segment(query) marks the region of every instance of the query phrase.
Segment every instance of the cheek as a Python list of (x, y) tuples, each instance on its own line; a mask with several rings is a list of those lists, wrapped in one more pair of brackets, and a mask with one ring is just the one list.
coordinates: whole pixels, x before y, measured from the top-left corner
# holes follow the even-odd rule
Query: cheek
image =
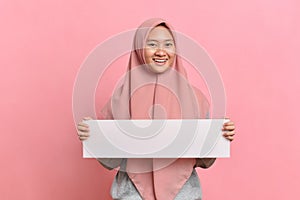
[(170, 53), (169, 54), (170, 62), (174, 62), (176, 56), (174, 52)]
[(168, 55), (171, 60), (175, 60), (174, 59), (176, 55), (176, 49), (174, 48), (170, 49), (169, 49), (166, 51)]
[(153, 53), (152, 52), (151, 50), (147, 49), (144, 50), (144, 55), (146, 63), (149, 64), (147, 63), (151, 62)]

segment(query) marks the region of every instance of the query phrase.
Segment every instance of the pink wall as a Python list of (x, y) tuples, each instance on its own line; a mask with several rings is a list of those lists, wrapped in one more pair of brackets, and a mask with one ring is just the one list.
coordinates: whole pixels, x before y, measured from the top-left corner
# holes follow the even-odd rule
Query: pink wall
[(135, 1), (89, 1), (77, 0), (73, 1), (4, 0), (0, 2), (1, 49), (0, 56), (1, 73), (0, 84), (1, 98), (0, 103), (2, 136), (0, 142), (0, 199), (4, 200), (25, 199), (41, 199), (45, 200), (60, 199), (108, 199), (109, 188), (115, 172), (105, 170), (94, 160), (81, 158), (81, 144), (77, 138), (72, 113), (72, 90), (76, 75), (82, 61), (95, 46), (114, 34), (135, 27), (149, 17), (161, 17), (167, 19), (176, 29), (192, 37), (205, 47), (218, 66), (223, 78), (227, 94), (227, 114), (236, 122), (238, 135), (232, 145), (232, 157), (228, 159), (219, 159), (211, 169), (199, 171), (205, 199), (212, 200), (295, 199), (300, 196), (300, 152), (299, 104), (300, 100), (299, 58), (300, 46), (300, 3), (296, 0), (277, 1), (263, 0), (241, 1), (237, 0), (199, 1), (194, 0), (186, 1)]

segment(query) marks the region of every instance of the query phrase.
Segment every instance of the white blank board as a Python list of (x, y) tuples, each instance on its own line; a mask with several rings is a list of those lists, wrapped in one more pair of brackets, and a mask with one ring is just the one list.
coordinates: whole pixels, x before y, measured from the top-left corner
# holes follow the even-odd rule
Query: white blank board
[(83, 157), (86, 158), (194, 158), (217, 157), (230, 157), (230, 142), (222, 136), (222, 126), (226, 119), (197, 119), (185, 120), (177, 119), (175, 120), (89, 120), (84, 122), (89, 125), (90, 131), (90, 137), (83, 142)]

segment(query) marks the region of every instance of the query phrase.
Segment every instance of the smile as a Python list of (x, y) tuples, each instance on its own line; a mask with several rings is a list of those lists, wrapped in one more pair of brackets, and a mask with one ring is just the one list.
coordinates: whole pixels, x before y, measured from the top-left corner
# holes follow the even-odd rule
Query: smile
[(164, 65), (168, 60), (169, 59), (163, 59), (153, 58), (153, 60), (156, 64), (160, 65)]

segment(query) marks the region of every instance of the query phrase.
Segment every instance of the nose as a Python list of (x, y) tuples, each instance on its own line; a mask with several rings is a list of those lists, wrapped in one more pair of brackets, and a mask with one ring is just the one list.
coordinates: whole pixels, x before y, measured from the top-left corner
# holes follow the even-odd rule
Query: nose
[(160, 56), (165, 56), (166, 55), (166, 51), (164, 49), (160, 48), (159, 48), (155, 51), (155, 55)]

